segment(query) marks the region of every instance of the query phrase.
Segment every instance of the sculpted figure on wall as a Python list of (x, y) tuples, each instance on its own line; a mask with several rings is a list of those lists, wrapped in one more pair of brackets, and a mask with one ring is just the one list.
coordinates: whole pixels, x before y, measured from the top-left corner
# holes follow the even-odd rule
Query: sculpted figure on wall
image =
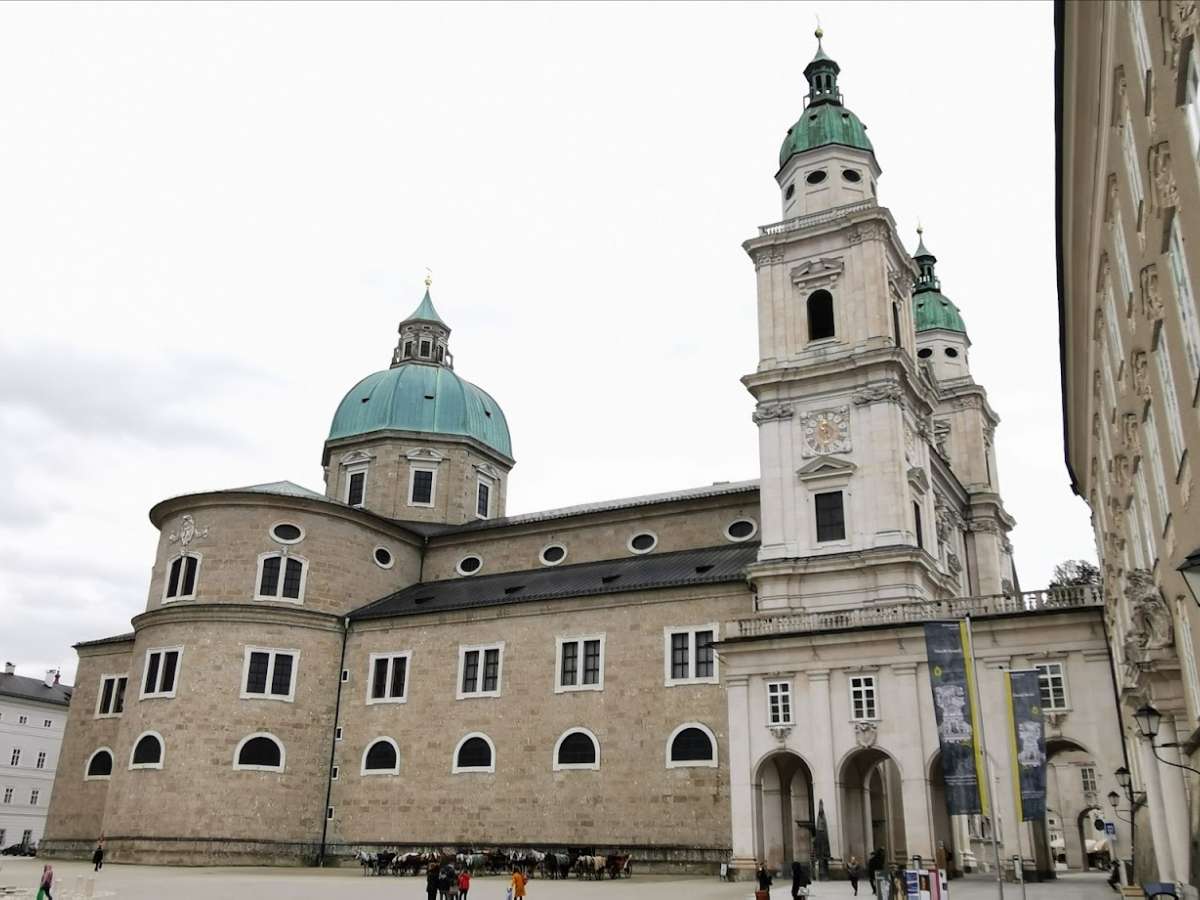
[(1171, 155), (1168, 142), (1163, 141), (1151, 148), (1149, 152), (1149, 166), (1153, 189), (1150, 194), (1152, 212), (1160, 216), (1165, 210), (1179, 205), (1178, 190), (1171, 164)]
[(755, 424), (760, 424), (770, 420), (791, 418), (794, 412), (792, 404), (788, 403), (764, 403), (757, 408), (751, 416)]
[(1174, 644), (1173, 626), (1170, 611), (1151, 573), (1144, 569), (1134, 569), (1127, 573), (1125, 594), (1129, 607), (1132, 633), (1139, 648), (1151, 650), (1168, 648)]
[(1163, 312), (1163, 307), (1158, 287), (1157, 265), (1153, 263), (1140, 269), (1139, 278), (1142, 316), (1148, 321), (1153, 322), (1162, 318)]
[(1170, 0), (1166, 18), (1168, 27), (1170, 62), (1171, 68), (1177, 68), (1179, 61), (1179, 57), (1184, 39), (1191, 34), (1195, 34), (1200, 26), (1200, 4), (1195, 0)]

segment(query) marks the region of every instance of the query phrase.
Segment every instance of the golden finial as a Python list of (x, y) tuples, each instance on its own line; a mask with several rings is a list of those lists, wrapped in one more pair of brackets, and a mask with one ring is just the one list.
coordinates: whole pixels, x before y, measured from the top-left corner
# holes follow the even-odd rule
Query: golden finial
[(424, 280), (427, 289), (431, 286), (432, 282), (432, 270), (428, 267), (426, 267), (427, 274)]
[(918, 235), (919, 236), (923, 235), (923, 228), (919, 219), (916, 230)]
[(816, 16), (817, 25), (814, 34), (820, 44), (820, 42), (824, 33), (820, 23), (819, 15)]

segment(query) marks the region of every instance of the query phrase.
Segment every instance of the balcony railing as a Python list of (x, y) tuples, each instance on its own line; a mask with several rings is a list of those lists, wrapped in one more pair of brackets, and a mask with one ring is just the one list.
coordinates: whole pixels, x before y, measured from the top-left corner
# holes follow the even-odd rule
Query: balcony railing
[(1099, 587), (1077, 586), (1041, 590), (1010, 595), (996, 595), (956, 598), (940, 601), (912, 600), (873, 606), (836, 610), (821, 610), (763, 615), (734, 621), (728, 630), (726, 637), (747, 637), (774, 634), (808, 633), (878, 626), (912, 624), (930, 621), (1005, 614), (1054, 612), (1104, 605)]
[(869, 199), (819, 212), (792, 218), (776, 223), (759, 227), (760, 236), (775, 235), (816, 225), (835, 220), (852, 213), (877, 207), (876, 199)]

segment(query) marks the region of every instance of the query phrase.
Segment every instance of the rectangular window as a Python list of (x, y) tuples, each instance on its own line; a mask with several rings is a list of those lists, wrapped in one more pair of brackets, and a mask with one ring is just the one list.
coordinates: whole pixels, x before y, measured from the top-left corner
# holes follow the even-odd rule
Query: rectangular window
[(96, 714), (97, 717), (110, 716), (119, 716), (123, 711), (127, 679), (126, 675), (103, 675), (101, 679), (101, 683)]
[(435, 470), (429, 469), (420, 469), (410, 467), (410, 486), (409, 505), (416, 506), (433, 506)]
[(603, 674), (604, 634), (578, 637), (557, 637), (557, 677), (556, 692), (579, 690), (603, 690)]
[(716, 657), (713, 646), (717, 627), (714, 623), (690, 628), (664, 628), (665, 684), (669, 686), (684, 684), (716, 684), (719, 680)]
[(1098, 788), (1096, 771), (1094, 767), (1085, 766), (1080, 769), (1082, 788), (1085, 793), (1096, 793)]
[(294, 600), (301, 603), (304, 591), (306, 563), (302, 558), (281, 554), (268, 554), (260, 558), (260, 572), (257, 598)]
[(500, 696), (501, 688), (501, 665), (504, 642), (481, 646), (460, 646), (459, 663), (460, 676), (458, 698), (475, 697)]
[(1115, 372), (1119, 370), (1123, 357), (1123, 345), (1118, 321), (1119, 313), (1118, 307), (1111, 285), (1105, 289), (1106, 304), (1103, 314), (1105, 320), (1107, 332), (1107, 343), (1104, 348), (1104, 355), (1111, 360), (1116, 360), (1111, 369)]
[(1144, 471), (1144, 467), (1139, 465), (1135, 480), (1135, 490), (1138, 500), (1142, 524), (1140, 528), (1142, 544), (1147, 559), (1146, 568), (1153, 568), (1156, 559), (1155, 540), (1155, 521), (1152, 515)]
[(39, 751), (35, 763), (35, 769), (44, 769), (47, 757), (46, 751)]
[(52, 720), (48, 719), (46, 719), (43, 723), (43, 727), (48, 728), (52, 727)]
[(20, 765), (21, 752), (20, 748), (14, 748), (10, 757), (10, 766), (14, 767)]
[(365, 494), (366, 468), (361, 468), (356, 470), (349, 470), (347, 474), (346, 503), (354, 507), (361, 507), (364, 502)]
[(1151, 56), (1148, 38), (1140, 0), (1126, 0), (1130, 23), (1130, 32), (1139, 71), (1136, 79), (1141, 85), (1144, 91), (1146, 73), (1151, 67)]
[(814, 499), (816, 514), (817, 543), (845, 539), (845, 523), (844, 518), (843, 495), (841, 491), (815, 494)]
[(793, 725), (791, 697), (791, 682), (767, 682), (768, 712), (768, 724), (773, 725)]
[(1122, 149), (1135, 219), (1139, 224), (1142, 220), (1142, 207), (1144, 195), (1137, 148), (1133, 131), (1132, 119), (1127, 108), (1121, 128)]
[[(1115, 213), (1112, 229), (1112, 237), (1120, 283), (1122, 305), (1128, 304), (1132, 295), (1133, 289), (1128, 250), (1121, 211), (1118, 207)], [(1120, 354), (1123, 359), (1123, 349)]]
[(419, 352), (421, 357), (428, 358), (431, 350), (431, 343), (427, 340), (422, 340), (420, 343), (420, 350)]
[(849, 677), (852, 719), (856, 721), (873, 720), (879, 719), (878, 713), (875, 677), (870, 675), (863, 675)]
[(405, 341), (403, 347), (403, 358), (409, 358), (412, 356), (413, 346), (413, 341)]
[(141, 698), (164, 697), (174, 697), (177, 679), (177, 675), (182, 649), (182, 647), (151, 650), (147, 652), (141, 694)]
[(21, 842), (23, 846), (27, 846), (31, 843), (32, 839), (32, 829), (25, 829), (22, 834), (22, 840)]
[(1035, 666), (1039, 673), (1039, 684), (1043, 710), (1059, 710), (1068, 708), (1064, 666), (1060, 663), (1042, 663)]
[(255, 647), (246, 647), (244, 663), (242, 699), (264, 699), (292, 701), (294, 697), (296, 674), (296, 664), (299, 654), (298, 650)]
[(1168, 428), (1168, 434), (1172, 451), (1170, 474), (1174, 475), (1181, 461), (1184, 448), (1179, 403), (1174, 380), (1173, 369), (1170, 362), (1165, 334), (1160, 330), (1158, 337), (1158, 347), (1154, 350), (1162, 392), (1161, 398), (1165, 410)]
[(922, 523), (921, 508), (918, 502), (913, 502), (914, 524), (917, 546), (919, 550), (924, 548), (924, 539)]
[(490, 517), (490, 505), (491, 487), (489, 482), (479, 479), (477, 486), (477, 517), (486, 519)]
[(28, 717), (25, 715), (20, 715), (18, 719), (18, 724), (25, 725), (28, 721)]
[(1146, 456), (1149, 460), (1155, 489), (1155, 493), (1160, 517), (1156, 524), (1158, 535), (1162, 534), (1171, 511), (1168, 501), (1166, 489), (1165, 472), (1160, 449), (1157, 440), (1157, 432), (1152, 408), (1148, 408), (1146, 414), (1142, 431), (1142, 436), (1145, 443)]
[(259, 596), (276, 596), (278, 592), (279, 575), (282, 563), (282, 558), (278, 556), (272, 556), (264, 559), (262, 569), (259, 591)]
[(287, 558), (285, 565), (282, 596), (291, 599), (299, 599), (303, 568), (301, 562), (293, 558)]
[(1200, 378), (1200, 324), (1198, 320), (1196, 302), (1192, 291), (1178, 215), (1174, 215), (1171, 224), (1168, 258), (1177, 300), (1177, 308), (1180, 321), (1180, 330), (1185, 349), (1190, 377), (1190, 396), (1186, 398), (1190, 402), (1194, 397), (1197, 382)]
[(38, 805), (38, 802), (40, 794), (40, 789), (32, 789), (30, 796), (30, 804), (34, 806)]
[(389, 653), (371, 654), (369, 659), (370, 683), (367, 704), (390, 702), (404, 703), (407, 699), (407, 676), (411, 651)]
[(13, 794), (14, 790), (12, 787), (7, 787), (4, 789), (3, 800), (3, 804), (11, 804)]

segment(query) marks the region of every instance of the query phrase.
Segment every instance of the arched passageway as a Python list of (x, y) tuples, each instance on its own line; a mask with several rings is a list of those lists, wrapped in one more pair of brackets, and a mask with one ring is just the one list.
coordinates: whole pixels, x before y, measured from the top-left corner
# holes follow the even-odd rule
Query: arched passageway
[(1032, 823), (1033, 847), (1036, 867), (1042, 875), (1051, 875), (1056, 871), (1087, 871), (1097, 860), (1089, 858), (1089, 841), (1095, 848), (1097, 839), (1103, 842), (1104, 834), (1091, 834), (1092, 822), (1099, 814), (1085, 817), (1088, 810), (1098, 807), (1096, 764), (1092, 755), (1082, 744), (1068, 738), (1059, 737), (1046, 740), (1047, 792), (1047, 820)]
[(901, 865), (908, 859), (905, 835), (901, 777), (896, 763), (886, 752), (874, 747), (855, 750), (843, 762), (839, 776), (844, 858), (855, 856), (862, 864), (876, 848), (883, 848), (887, 860)]
[(947, 808), (944, 775), (940, 750), (934, 756), (929, 766), (928, 779), (935, 853), (937, 853), (939, 866), (944, 863), (949, 872), (950, 877), (959, 877), (962, 873), (961, 844), (965, 843), (969, 850), (969, 838), (964, 842), (963, 837), (969, 834), (966, 816), (951, 817)]
[(807, 862), (811, 859), (812, 831), (815, 821), (811, 771), (801, 757), (788, 751), (778, 751), (767, 756), (758, 767), (753, 786), (755, 808), (757, 812), (756, 855), (772, 869), (789, 870), (792, 862), (798, 860)]

